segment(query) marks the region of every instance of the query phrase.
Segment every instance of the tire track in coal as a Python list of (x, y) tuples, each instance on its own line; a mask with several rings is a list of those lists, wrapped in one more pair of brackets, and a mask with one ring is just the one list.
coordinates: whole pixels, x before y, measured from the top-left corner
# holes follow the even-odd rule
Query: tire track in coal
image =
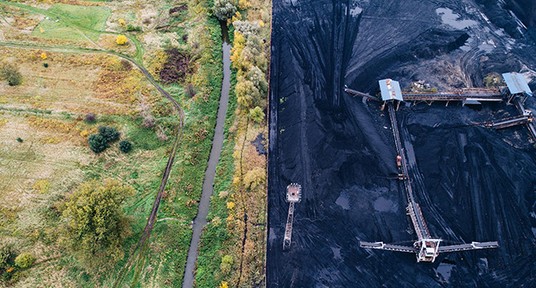
[[(401, 128), (401, 135), (403, 139), (406, 150), (407, 160), (412, 171), (412, 175), (408, 175), (412, 179), (412, 183), (419, 197), (418, 202), (420, 202), (421, 207), (426, 207), (431, 213), (427, 217), (431, 216), (440, 227), (443, 232), (450, 236), (450, 240), (460, 241), (459, 237), (454, 232), (449, 226), (445, 219), (430, 198), (426, 190), (422, 173), (419, 170), (416, 160), (416, 156), (411, 141), (410, 142), (411, 136), (405, 124), (406, 122), (406, 117), (404, 117), (400, 124)], [(430, 220), (428, 220), (428, 225), (430, 228)], [(433, 235), (437, 237), (439, 235)]]

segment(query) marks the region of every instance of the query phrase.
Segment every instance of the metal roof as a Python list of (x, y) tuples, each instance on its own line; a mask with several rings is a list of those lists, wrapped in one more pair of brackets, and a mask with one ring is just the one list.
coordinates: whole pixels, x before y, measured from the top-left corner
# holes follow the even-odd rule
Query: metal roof
[(384, 101), (389, 101), (394, 100), (403, 101), (403, 98), (399, 82), (389, 79), (384, 79), (379, 81), (382, 99)]
[(514, 73), (506, 73), (502, 74), (503, 77), (507, 85), (509, 90), (512, 95), (516, 94), (525, 93), (530, 96), (534, 95), (533, 94), (526, 80), (522, 74), (517, 73), (513, 72)]

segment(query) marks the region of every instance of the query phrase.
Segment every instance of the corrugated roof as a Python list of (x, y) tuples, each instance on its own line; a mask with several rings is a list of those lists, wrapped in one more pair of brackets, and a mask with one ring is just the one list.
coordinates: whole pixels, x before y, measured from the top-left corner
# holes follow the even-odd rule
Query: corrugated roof
[(399, 82), (389, 79), (384, 79), (379, 81), (379, 84), (381, 92), (382, 100), (385, 101), (389, 101), (394, 100), (403, 101), (403, 98)]
[(502, 74), (503, 77), (507, 85), (509, 90), (512, 95), (516, 94), (525, 93), (530, 96), (534, 95), (533, 94), (524, 76), (518, 73), (512, 72), (514, 73), (506, 73)]

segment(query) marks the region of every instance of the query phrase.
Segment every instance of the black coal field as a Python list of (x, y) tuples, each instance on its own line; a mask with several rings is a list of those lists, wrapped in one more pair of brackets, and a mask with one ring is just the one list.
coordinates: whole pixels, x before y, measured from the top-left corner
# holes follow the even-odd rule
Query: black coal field
[[(433, 263), (417, 263), (415, 254), (360, 248), (360, 241), (388, 243), (411, 246), (417, 237), (406, 211), (407, 202), (406, 191), (397, 178), (396, 148), (387, 110), (381, 111), (381, 104), (344, 93), (344, 85), (375, 96), (379, 91), (378, 80), (388, 78), (399, 81), (403, 89), (420, 80), (441, 91), (484, 86), (484, 78), (491, 73), (517, 72), (526, 78), (533, 91), (536, 87), (536, 3), (532, 0), (489, 1), (485, 0), (273, 0), (273, 15), (270, 107), (267, 276), (267, 287), (536, 287), (536, 147), (525, 125), (499, 130), (489, 129), (478, 123), (517, 115), (517, 109), (506, 102), (464, 106), (458, 103), (402, 104), (396, 113), (399, 129), (408, 156), (416, 165), (410, 181), (431, 235), (442, 240), (441, 245), (491, 241), (498, 241), (499, 248), (440, 254)], [(289, 205), (285, 200), (287, 185), (295, 182), (302, 186), (302, 201), (295, 205), (291, 248), (283, 252), (283, 241)], [(536, 99), (528, 97), (524, 107), (536, 111)]]

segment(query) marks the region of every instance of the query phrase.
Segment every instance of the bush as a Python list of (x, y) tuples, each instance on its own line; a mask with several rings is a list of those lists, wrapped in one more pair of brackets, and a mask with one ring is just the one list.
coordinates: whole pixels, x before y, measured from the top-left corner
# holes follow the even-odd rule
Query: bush
[(145, 115), (143, 119), (143, 124), (142, 124), (144, 128), (149, 128), (147, 129), (154, 128), (156, 124), (156, 120), (152, 115), (148, 114), (149, 115)]
[(48, 68), (49, 66), (49, 64), (45, 62), (46, 63), (43, 63), (44, 68)]
[(123, 45), (127, 44), (128, 40), (128, 38), (124, 35), (118, 35), (116, 38), (116, 44), (119, 45)]
[(99, 134), (103, 137), (106, 142), (107, 143), (111, 143), (117, 141), (120, 137), (120, 133), (115, 128), (106, 126), (102, 126), (97, 130), (99, 130)]
[(0, 69), (0, 77), (5, 80), (6, 80), (9, 86), (16, 86), (22, 83), (22, 76), (17, 67), (11, 64), (3, 64), (1, 68)]
[(126, 31), (131, 32), (141, 32), (142, 30), (143, 29), (139, 26), (134, 26), (130, 24), (128, 24), (126, 28)]
[(234, 262), (233, 257), (230, 255), (226, 255), (222, 257), (222, 258), (220, 266), (220, 270), (225, 274), (229, 273), (231, 270), (232, 266)]
[(4, 243), (0, 245), (0, 271), (7, 268), (12, 265), (15, 258), (16, 253), (12, 244), (6, 243), (8, 244)]
[(259, 186), (265, 183), (266, 177), (265, 170), (262, 168), (258, 167), (246, 172), (246, 173), (244, 177), (244, 181), (246, 188), (250, 189), (254, 189)]
[(88, 113), (85, 117), (84, 121), (91, 124), (96, 122), (96, 115), (93, 113)]
[(213, 13), (219, 20), (224, 21), (231, 18), (236, 12), (237, 10), (230, 0), (215, 0), (214, 3)]
[(132, 143), (126, 140), (124, 140), (119, 143), (119, 148), (121, 152), (125, 153), (129, 153), (132, 149), (133, 148)]
[(23, 139), (19, 137), (17, 137), (16, 140), (17, 142), (22, 143), (23, 141)]
[(15, 265), (20, 268), (24, 269), (29, 267), (34, 263), (36, 259), (35, 258), (32, 254), (25, 252), (27, 253), (22, 253), (15, 258)]
[(89, 146), (92, 151), (98, 154), (102, 152), (108, 148), (108, 144), (104, 137), (102, 135), (98, 134), (93, 134), (89, 136), (88, 141)]
[(185, 91), (187, 96), (191, 98), (195, 96), (196, 95), (196, 91), (193, 85), (192, 84), (188, 84), (186, 87)]
[(261, 108), (257, 106), (249, 111), (249, 115), (252, 120), (257, 123), (261, 123), (264, 119), (265, 118), (265, 114)]
[(183, 52), (176, 48), (172, 48), (165, 51), (167, 58), (159, 74), (161, 81), (167, 84), (174, 83), (180, 81), (184, 81), (187, 75), (194, 72), (193, 68), (191, 64), (191, 57), (187, 53)]

